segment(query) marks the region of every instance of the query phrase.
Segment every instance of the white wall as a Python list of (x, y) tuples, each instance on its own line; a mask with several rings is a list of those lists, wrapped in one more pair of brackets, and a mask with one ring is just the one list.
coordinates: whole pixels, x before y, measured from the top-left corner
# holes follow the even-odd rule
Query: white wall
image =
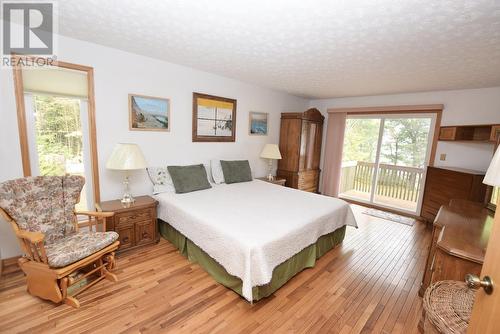
[[(310, 101), (310, 107), (317, 107), (327, 118), (327, 109), (343, 107), (364, 107), (419, 104), (444, 104), (442, 119), (441, 125), (487, 124), (500, 123), (500, 87), (462, 90), (428, 92), (403, 94), (327, 99), (314, 100)], [(440, 166), (452, 166), (484, 171), (486, 170), (493, 154), (493, 144), (477, 143), (438, 142), (435, 165)], [(440, 161), (439, 157), (442, 153), (446, 154), (446, 161)]]
[[(307, 101), (300, 98), (189, 68), (65, 37), (60, 37), (58, 55), (60, 60), (94, 67), (98, 150), (101, 193), (102, 200), (118, 198), (122, 193), (121, 175), (104, 169), (106, 160), (116, 142), (134, 142), (140, 145), (150, 165), (161, 165), (167, 162), (194, 162), (207, 160), (213, 157), (234, 158), (249, 158), (256, 177), (265, 175), (266, 163), (257, 157), (264, 143), (277, 143), (279, 139), (280, 112), (289, 111), (303, 111), (309, 106), (318, 108), (326, 115), (327, 108), (441, 103), (445, 104), (442, 125), (500, 123), (500, 87), (480, 89), (329, 99)], [(236, 143), (191, 143), (192, 95), (194, 91), (238, 99)], [(22, 177), (22, 170), (13, 85), (12, 71), (3, 69), (0, 72), (0, 167), (0, 181)], [(170, 133), (158, 132), (132, 132), (128, 130), (128, 105), (127, 96), (132, 93), (171, 98), (171, 129)], [(492, 146), (481, 144), (468, 144), (439, 142), (437, 154), (446, 153), (448, 159), (444, 162), (437, 160), (436, 165), (449, 165), (482, 170), (486, 169), (492, 154)], [(269, 137), (248, 136), (248, 111), (270, 112)], [(19, 254), (19, 249), (10, 227), (0, 220), (0, 249), (2, 259)], [(151, 188), (145, 172), (139, 171), (133, 175), (131, 185), (134, 195), (150, 193)]]
[[(280, 112), (306, 110), (308, 101), (294, 96), (189, 68), (65, 37), (59, 37), (58, 60), (94, 67), (97, 134), (101, 196), (102, 200), (118, 198), (122, 195), (122, 175), (105, 169), (105, 163), (114, 145), (119, 142), (131, 142), (139, 144), (150, 166), (163, 165), (167, 162), (202, 162), (214, 157), (249, 159), (255, 176), (264, 176), (266, 172), (266, 162), (259, 158), (260, 151), (265, 143), (279, 143)], [(236, 143), (191, 143), (192, 121), (192, 92), (199, 92), (237, 99)], [(1, 129), (0, 134), (0, 182), (6, 180), (23, 176), (19, 146), (12, 71), (3, 69), (0, 72), (1, 99), (0, 104)], [(129, 132), (128, 115), (128, 93), (132, 93), (171, 98), (171, 129), (170, 133), (160, 132)], [(248, 119), (250, 111), (269, 112), (269, 136), (248, 136)], [(8, 225), (0, 220), (0, 247), (2, 259), (20, 254), (17, 243)], [(134, 195), (147, 194), (151, 193), (151, 186), (145, 171), (140, 171), (132, 175), (131, 186)]]

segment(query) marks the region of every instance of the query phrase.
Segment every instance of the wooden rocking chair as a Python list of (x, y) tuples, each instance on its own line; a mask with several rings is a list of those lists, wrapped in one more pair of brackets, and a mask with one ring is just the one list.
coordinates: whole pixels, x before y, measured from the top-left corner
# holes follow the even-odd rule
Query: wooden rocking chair
[[(82, 176), (45, 176), (21, 178), (0, 183), (0, 213), (12, 226), (24, 253), (18, 262), (27, 277), (28, 293), (57, 303), (63, 302), (78, 309), (80, 305), (75, 296), (105, 278), (116, 283), (117, 276), (109, 271), (115, 267), (114, 253), (119, 245), (117, 232), (106, 232), (106, 218), (113, 216), (113, 212), (75, 212), (74, 207), (79, 201), (79, 197), (85, 181)], [(77, 215), (88, 215), (88, 232), (78, 231)], [(102, 225), (101, 232), (98, 231), (98, 225)], [(88, 283), (83, 285), (84, 280)]]

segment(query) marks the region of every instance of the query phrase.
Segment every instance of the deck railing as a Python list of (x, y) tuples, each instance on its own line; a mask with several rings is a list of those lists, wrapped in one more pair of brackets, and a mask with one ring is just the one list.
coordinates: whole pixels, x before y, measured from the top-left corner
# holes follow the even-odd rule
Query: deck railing
[[(385, 164), (380, 164), (380, 169), (378, 173), (378, 178), (376, 190), (376, 194), (378, 195), (406, 201), (417, 202), (420, 189), (421, 180), (424, 172), (424, 168), (419, 168), (400, 166)], [(359, 161), (346, 163), (342, 164), (342, 173), (340, 189), (340, 193), (345, 193), (351, 190), (368, 193), (372, 192), (372, 182), (375, 170), (375, 164), (373, 163)]]

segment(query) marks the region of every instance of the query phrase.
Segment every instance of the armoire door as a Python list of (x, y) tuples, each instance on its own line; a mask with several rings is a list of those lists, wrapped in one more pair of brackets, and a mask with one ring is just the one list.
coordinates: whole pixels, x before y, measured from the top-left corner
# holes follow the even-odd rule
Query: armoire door
[(301, 144), (301, 121), (297, 119), (282, 119), (281, 122), (280, 137), (279, 148), (282, 156), (282, 160), (278, 160), (278, 169), (285, 171), (298, 171), (300, 153), (299, 155), (299, 148)]
[(319, 168), (321, 144), (321, 135), (322, 133), (320, 123), (302, 120), (301, 143), (300, 148), (299, 171), (317, 169)]

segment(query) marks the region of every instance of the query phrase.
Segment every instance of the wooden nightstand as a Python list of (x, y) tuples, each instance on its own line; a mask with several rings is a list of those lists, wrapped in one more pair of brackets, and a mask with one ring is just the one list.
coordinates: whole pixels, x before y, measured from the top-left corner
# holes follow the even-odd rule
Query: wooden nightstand
[(158, 202), (150, 196), (141, 196), (135, 198), (135, 202), (128, 208), (124, 208), (119, 200), (106, 201), (96, 204), (98, 211), (111, 212), (115, 212), (115, 215), (107, 220), (106, 231), (116, 231), (119, 235), (120, 246), (118, 251), (122, 251), (132, 249), (138, 247), (155, 243), (159, 241), (159, 237), (157, 221), (157, 212), (156, 210)]
[(283, 186), (285, 186), (286, 180), (287, 179), (281, 178), (277, 178), (276, 176), (273, 180), (269, 180), (267, 177), (263, 177), (261, 178), (257, 178), (257, 179), (271, 183)]

